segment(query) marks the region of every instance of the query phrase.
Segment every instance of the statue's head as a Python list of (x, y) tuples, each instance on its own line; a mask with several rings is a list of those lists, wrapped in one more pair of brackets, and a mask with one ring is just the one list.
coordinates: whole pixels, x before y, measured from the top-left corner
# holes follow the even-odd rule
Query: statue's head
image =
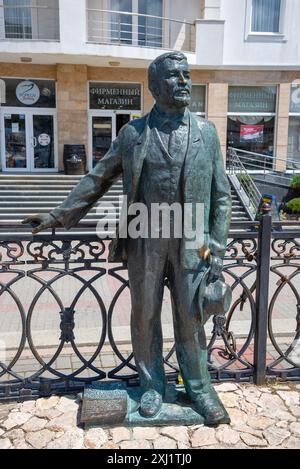
[(168, 52), (156, 58), (150, 65), (148, 71), (149, 88), (154, 98), (158, 104), (164, 108), (176, 109), (184, 108), (190, 104), (192, 82), (190, 76), (190, 71), (186, 56), (180, 52)]

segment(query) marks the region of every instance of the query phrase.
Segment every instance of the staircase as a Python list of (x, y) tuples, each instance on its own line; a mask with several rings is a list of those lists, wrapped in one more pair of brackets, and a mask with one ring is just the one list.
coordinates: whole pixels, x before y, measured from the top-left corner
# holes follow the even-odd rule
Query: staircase
[(246, 210), (237, 192), (233, 186), (230, 181), (231, 190), (232, 206), (232, 222), (245, 221), (250, 221), (251, 219)]
[[(83, 176), (68, 176), (64, 174), (6, 174), (0, 173), (0, 222), (12, 223), (13, 224), (18, 223), (29, 215), (37, 213), (47, 213), (53, 209), (62, 202), (73, 188), (80, 180)], [(95, 224), (105, 215), (106, 219), (114, 220), (119, 217), (120, 211), (120, 198), (123, 194), (122, 189), (122, 181), (118, 181), (110, 189), (90, 211), (83, 220), (83, 223), (91, 224)], [(250, 220), (234, 188), (232, 187), (231, 192), (232, 196), (233, 208), (232, 221)], [(86, 230), (90, 230), (87, 226)]]

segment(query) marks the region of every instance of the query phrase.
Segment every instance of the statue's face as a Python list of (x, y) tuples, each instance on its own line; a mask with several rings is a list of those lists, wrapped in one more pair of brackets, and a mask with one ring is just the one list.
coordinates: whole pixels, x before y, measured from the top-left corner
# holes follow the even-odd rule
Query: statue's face
[(158, 71), (159, 73), (159, 78), (156, 83), (157, 87), (157, 93), (155, 93), (155, 98), (158, 104), (164, 107), (180, 108), (188, 106), (190, 103), (192, 82), (190, 76), (189, 64), (185, 60), (179, 61), (170, 59), (166, 59), (160, 66)]

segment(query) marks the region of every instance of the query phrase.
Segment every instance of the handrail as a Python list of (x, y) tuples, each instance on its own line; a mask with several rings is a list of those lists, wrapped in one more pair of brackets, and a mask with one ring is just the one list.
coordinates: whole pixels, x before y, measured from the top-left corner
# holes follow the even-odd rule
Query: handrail
[(233, 147), (229, 147), (236, 151), (240, 153), (244, 153), (247, 154), (261, 157), (271, 159), (274, 161), (284, 161), (282, 162), (290, 161), (300, 166), (300, 162), (298, 162), (295, 160), (288, 158), (284, 158), (276, 157), (269, 155), (253, 152)]
[(85, 10), (92, 12), (96, 12), (117, 14), (131, 16), (135, 16), (139, 17), (156, 19), (170, 21), (177, 23), (183, 24), (187, 24), (193, 26), (195, 25), (195, 21), (193, 22), (184, 21), (166, 17), (162, 17), (153, 15), (144, 14), (133, 12), (126, 12), (122, 11), (110, 10), (96, 9), (88, 8)]
[[(258, 188), (252, 178), (249, 174), (241, 159), (237, 154), (236, 150), (230, 147), (228, 151), (229, 157), (229, 166), (230, 174), (234, 175), (236, 180), (232, 181), (240, 197), (243, 202), (248, 208), (249, 213), (252, 219), (256, 216), (257, 208), (262, 196)], [(242, 179), (241, 175), (245, 175), (246, 177)]]

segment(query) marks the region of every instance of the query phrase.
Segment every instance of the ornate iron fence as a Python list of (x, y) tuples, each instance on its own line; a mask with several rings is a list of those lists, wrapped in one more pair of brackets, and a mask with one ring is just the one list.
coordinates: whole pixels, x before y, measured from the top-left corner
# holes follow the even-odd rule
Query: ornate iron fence
[[(135, 384), (138, 378), (130, 343), (130, 297), (126, 265), (107, 263), (107, 247), (110, 240), (100, 240), (93, 234), (60, 231), (33, 236), (25, 232), (18, 226), (1, 226), (0, 235), (0, 401), (81, 391), (85, 383), (101, 379), (115, 379), (126, 380), (128, 384)], [(209, 355), (209, 368), (214, 381), (251, 381), (262, 384), (268, 376), (295, 380), (300, 378), (300, 228), (295, 223), (284, 225), (272, 222), (269, 215), (265, 214), (261, 222), (242, 222), (231, 226), (224, 266), (224, 274), (233, 291), (233, 302), (226, 317), (216, 316), (206, 326)], [(168, 380), (177, 380), (179, 372), (171, 327), (171, 311), (167, 287), (162, 318), (165, 337), (164, 358)]]

